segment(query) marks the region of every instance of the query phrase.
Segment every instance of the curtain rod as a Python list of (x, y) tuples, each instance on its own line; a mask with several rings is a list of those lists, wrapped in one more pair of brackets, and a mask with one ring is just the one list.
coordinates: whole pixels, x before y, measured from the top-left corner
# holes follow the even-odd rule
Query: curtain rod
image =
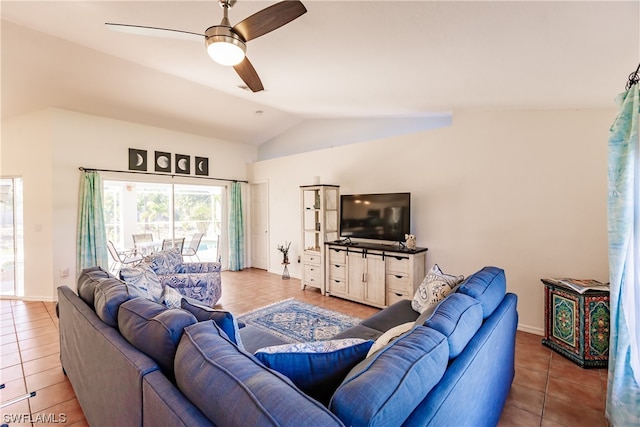
[(626, 83), (625, 89), (628, 90), (635, 84), (637, 84), (640, 80), (640, 74), (639, 76), (640, 69), (640, 65), (639, 63), (638, 67), (635, 72), (631, 73), (628, 78), (627, 85)]
[(235, 182), (248, 183), (248, 181), (244, 180), (231, 179), (211, 177), (188, 175), (180, 175), (161, 173), (150, 172), (136, 171), (127, 171), (117, 170), (101, 169), (93, 168), (79, 167), (79, 171), (90, 171), (107, 172), (120, 173), (137, 174), (152, 175), (170, 177), (172, 178), (177, 177), (181, 177), (203, 179), (222, 181)]

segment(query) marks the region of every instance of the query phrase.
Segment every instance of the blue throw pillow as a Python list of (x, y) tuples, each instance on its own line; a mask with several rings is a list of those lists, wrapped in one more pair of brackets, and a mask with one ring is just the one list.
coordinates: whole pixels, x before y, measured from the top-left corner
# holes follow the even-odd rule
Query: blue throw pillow
[(181, 308), (188, 311), (195, 316), (199, 322), (213, 320), (221, 330), (222, 329), (229, 339), (241, 348), (243, 348), (241, 337), (239, 333), (239, 327), (235, 317), (231, 312), (196, 304), (189, 301), (185, 298), (182, 298), (180, 304)]
[(348, 375), (336, 391), (330, 401), (329, 408), (346, 426), (401, 426), (415, 408), (441, 379), (448, 365), (448, 347), (446, 337), (437, 331), (423, 326), (418, 326), (410, 332), (398, 338), (388, 346), (359, 363)]
[(371, 340), (349, 338), (338, 340), (320, 341), (305, 343), (288, 344), (263, 348), (256, 351), (254, 355), (265, 365), (285, 375), (304, 392), (322, 403), (327, 404), (338, 386), (354, 366), (365, 358), (373, 343)]
[(231, 343), (227, 337), (213, 321), (206, 321), (187, 327), (179, 344), (175, 359), (175, 369), (176, 383), (181, 392), (217, 426), (336, 426), (341, 425), (336, 417), (318, 402), (301, 392), (290, 380), (278, 373), (267, 368), (254, 357)]

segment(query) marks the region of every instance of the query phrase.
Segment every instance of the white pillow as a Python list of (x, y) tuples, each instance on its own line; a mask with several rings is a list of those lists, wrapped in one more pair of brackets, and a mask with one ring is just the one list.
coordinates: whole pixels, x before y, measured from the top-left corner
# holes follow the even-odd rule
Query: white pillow
[(436, 304), (447, 296), (456, 285), (464, 280), (464, 276), (455, 276), (444, 274), (436, 263), (427, 274), (415, 294), (412, 303), (412, 309), (422, 314), (429, 306)]
[(162, 302), (166, 307), (171, 308), (181, 308), (181, 303), (183, 295), (178, 291), (170, 286), (166, 285), (163, 290), (162, 295)]
[(367, 357), (371, 356), (373, 354), (377, 351), (383, 348), (387, 345), (392, 341), (413, 328), (416, 322), (407, 322), (407, 323), (396, 326), (392, 328), (387, 331), (376, 340), (368, 352)]

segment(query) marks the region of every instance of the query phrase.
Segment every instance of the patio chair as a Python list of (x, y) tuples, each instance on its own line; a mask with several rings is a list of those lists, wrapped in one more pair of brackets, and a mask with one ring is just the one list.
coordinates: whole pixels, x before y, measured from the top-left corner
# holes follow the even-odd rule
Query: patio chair
[(152, 233), (140, 233), (138, 234), (132, 234), (134, 244), (136, 243), (145, 242), (149, 242), (153, 241), (153, 237)]
[(201, 241), (205, 233), (195, 233), (192, 238), (189, 247), (184, 249), (182, 253), (183, 257), (189, 257), (193, 261), (192, 257), (195, 257), (199, 262), (200, 260), (197, 254)]
[(164, 251), (173, 248), (177, 248), (179, 251), (179, 253), (182, 253), (185, 238), (180, 238), (178, 239), (163, 239), (162, 246), (162, 250)]
[(160, 247), (160, 243), (154, 245), (153, 236), (151, 233), (141, 233), (139, 234), (132, 234), (134, 246), (137, 250), (137, 251), (143, 255), (148, 255), (154, 252)]
[(116, 276), (120, 268), (124, 265), (134, 265), (140, 262), (143, 257), (137, 253), (135, 249), (122, 250), (118, 250), (115, 246), (112, 241), (108, 241), (107, 245), (109, 253), (113, 261), (109, 267), (109, 271)]

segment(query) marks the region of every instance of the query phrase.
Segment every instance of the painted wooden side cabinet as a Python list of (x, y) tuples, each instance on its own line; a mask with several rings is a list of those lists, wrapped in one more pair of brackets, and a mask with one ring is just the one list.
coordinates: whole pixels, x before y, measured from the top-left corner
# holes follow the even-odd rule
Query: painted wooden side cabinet
[(545, 289), (545, 335), (541, 343), (584, 368), (606, 367), (608, 363), (610, 322), (609, 291), (591, 290), (581, 293), (565, 287), (546, 279), (542, 279)]

